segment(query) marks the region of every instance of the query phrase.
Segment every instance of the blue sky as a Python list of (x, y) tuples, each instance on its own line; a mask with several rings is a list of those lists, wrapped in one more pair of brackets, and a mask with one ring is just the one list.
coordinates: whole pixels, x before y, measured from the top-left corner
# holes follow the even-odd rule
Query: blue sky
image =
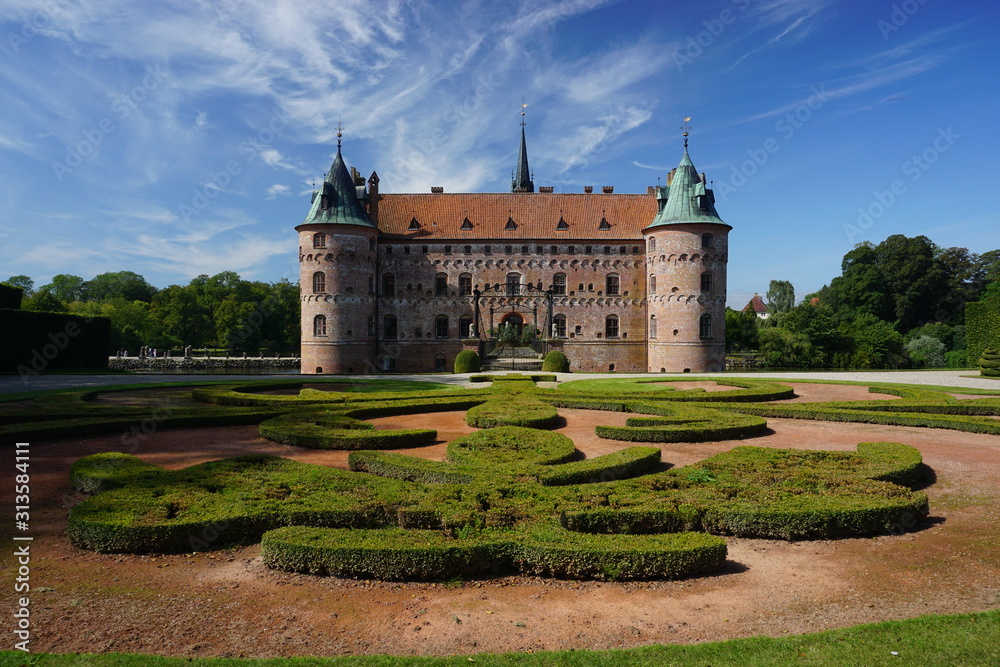
[(160, 287), (229, 269), (265, 282), (297, 277), (295, 225), (307, 214), (310, 190), (332, 162), (338, 118), (343, 121), (345, 159), (365, 174), (378, 170), (384, 191), (508, 191), (516, 155), (522, 96), (527, 104), (529, 154), (536, 184), (576, 193), (585, 185), (614, 185), (617, 192), (643, 192), (680, 161), (682, 119), (691, 115), (691, 156), (714, 183), (721, 217), (733, 226), (729, 268), (730, 306), (741, 307), (773, 279), (791, 280), (801, 298), (839, 274), (841, 257), (859, 241), (878, 242), (892, 234), (926, 235), (941, 246), (964, 246), (977, 253), (1000, 248), (1000, 203), (995, 170), (1000, 140), (1000, 7), (992, 0), (797, 0), (686, 2), (585, 0), (492, 2), (408, 2), (403, 0), (126, 2), (115, 0), (0, 0), (0, 277), (26, 273), (40, 285), (59, 272), (91, 277), (104, 271), (133, 270)]

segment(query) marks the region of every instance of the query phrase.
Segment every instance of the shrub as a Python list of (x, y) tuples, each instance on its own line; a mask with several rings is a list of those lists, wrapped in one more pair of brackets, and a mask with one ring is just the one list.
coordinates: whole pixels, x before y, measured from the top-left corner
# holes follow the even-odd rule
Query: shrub
[(324, 411), (306, 411), (279, 416), (260, 423), (259, 432), (262, 437), (279, 443), (307, 448), (340, 450), (381, 449), (394, 449), (421, 446), (436, 440), (437, 432), (433, 429), (375, 430), (371, 424), (347, 417), (343, 414)]
[(475, 352), (471, 350), (463, 350), (456, 355), (453, 372), (456, 374), (465, 373), (476, 373), (480, 371), (480, 362), (479, 355)]
[(980, 358), (980, 367), (982, 375), (992, 377), (1000, 377), (1000, 353), (995, 349), (990, 348), (985, 350)]
[(906, 344), (904, 348), (908, 354), (915, 367), (922, 368), (939, 368), (945, 366), (945, 346), (941, 341), (928, 335), (924, 335), (913, 339)]
[(561, 372), (565, 373), (569, 372), (569, 361), (565, 354), (561, 351), (553, 350), (547, 353), (543, 359), (542, 372)]
[(506, 396), (491, 400), (471, 408), (467, 412), (466, 423), (471, 427), (486, 429), (501, 426), (518, 426), (539, 429), (546, 429), (554, 426), (558, 418), (557, 409), (553, 406), (542, 402), (536, 399), (520, 395), (514, 397)]
[(631, 447), (621, 451), (581, 461), (572, 462), (542, 470), (538, 474), (538, 479), (541, 484), (549, 486), (575, 484), (585, 484), (597, 482), (605, 482), (632, 477), (653, 471), (661, 463), (661, 449), (654, 447)]

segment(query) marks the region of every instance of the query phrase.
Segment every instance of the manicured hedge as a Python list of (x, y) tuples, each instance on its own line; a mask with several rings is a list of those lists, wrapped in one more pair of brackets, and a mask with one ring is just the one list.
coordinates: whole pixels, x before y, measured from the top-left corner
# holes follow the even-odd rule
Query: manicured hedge
[(543, 469), (538, 474), (538, 479), (541, 484), (550, 486), (574, 484), (586, 484), (598, 482), (605, 482), (632, 477), (651, 472), (661, 464), (661, 449), (654, 447), (630, 447), (618, 452), (593, 458)]
[(434, 441), (438, 432), (432, 429), (374, 430), (371, 424), (350, 419), (341, 414), (324, 411), (303, 411), (276, 417), (263, 422), (258, 426), (261, 437), (284, 444), (315, 449), (348, 450), (373, 449), (396, 449), (422, 446)]
[[(675, 382), (689, 382), (688, 378), (611, 378), (596, 380), (582, 380), (563, 383), (558, 390), (560, 396), (566, 398), (581, 398), (596, 399), (607, 398), (609, 393), (624, 399), (639, 398), (645, 401), (668, 401), (679, 402), (683, 401), (706, 402), (754, 402), (784, 400), (795, 397), (794, 390), (789, 387), (773, 382), (726, 378), (708, 378), (704, 380), (715, 381), (718, 385), (736, 387), (730, 391), (709, 392), (703, 389), (674, 390), (669, 384)], [(648, 385), (658, 385), (655, 389)]]
[(0, 348), (0, 371), (17, 373), (25, 379), (47, 370), (74, 368), (107, 368), (110, 347), (110, 319), (103, 317), (88, 317), (59, 313), (25, 311), (15, 308), (0, 308), (0, 331), (9, 332)]
[(549, 372), (561, 372), (566, 373), (570, 371), (570, 367), (569, 360), (563, 352), (556, 350), (548, 351), (543, 360), (542, 370)]
[(349, 466), (351, 470), (397, 479), (430, 483), (464, 484), (471, 482), (474, 478), (472, 474), (460, 471), (453, 465), (449, 463), (378, 451), (355, 451), (349, 455)]
[(516, 426), (502, 426), (473, 433), (453, 440), (446, 449), (449, 462), (491, 470), (493, 475), (499, 475), (506, 470), (519, 471), (528, 466), (538, 466), (555, 465), (573, 460), (578, 456), (571, 439), (562, 434)]
[(457, 374), (468, 373), (477, 373), (480, 369), (480, 362), (479, 355), (475, 352), (471, 350), (462, 350), (455, 357), (453, 372)]
[(994, 295), (977, 302), (965, 304), (965, 320), (967, 340), (968, 358), (972, 363), (981, 358), (986, 349), (1000, 350), (1000, 296)]
[(594, 431), (599, 437), (614, 440), (637, 442), (694, 442), (738, 439), (758, 436), (767, 432), (767, 423), (765, 418), (720, 410), (710, 410), (688, 406), (674, 406), (633, 403), (627, 406), (630, 412), (668, 415), (667, 419), (628, 419), (625, 426), (597, 426)]
[(731, 410), (764, 417), (814, 420), (949, 429), (967, 432), (1000, 435), (1000, 421), (982, 417), (969, 417), (929, 414), (934, 407), (928, 407), (927, 413), (913, 413), (872, 410), (856, 410), (828, 407), (821, 404), (805, 404), (792, 405), (728, 406)]
[(989, 348), (984, 350), (980, 358), (979, 364), (982, 375), (992, 377), (1000, 377), (1000, 353), (995, 349)]
[(520, 426), (539, 429), (553, 428), (558, 420), (558, 415), (555, 407), (531, 397), (521, 395), (514, 397), (506, 397), (494, 399), (477, 406), (467, 409), (466, 423), (471, 427), (487, 429), (502, 426)]
[(557, 381), (557, 375), (533, 373), (525, 375), (520, 373), (508, 373), (510, 374), (494, 375), (487, 374), (479, 375), (473, 375), (468, 378), (471, 383), (490, 382), (514, 382), (526, 380), (531, 380), (533, 383), (538, 382), (553, 382)]

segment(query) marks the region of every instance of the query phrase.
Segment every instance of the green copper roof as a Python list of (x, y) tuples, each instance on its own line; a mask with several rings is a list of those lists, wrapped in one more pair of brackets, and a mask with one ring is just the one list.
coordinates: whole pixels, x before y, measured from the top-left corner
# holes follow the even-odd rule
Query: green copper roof
[(302, 224), (345, 224), (375, 227), (358, 197), (357, 187), (344, 162), (338, 144), (338, 152), (320, 190), (314, 192), (312, 204), (309, 212)]
[(534, 184), (531, 179), (528, 164), (524, 125), (522, 123), (522, 133), (520, 149), (516, 171), (512, 184), (512, 192), (523, 192), (534, 193)]
[(703, 223), (726, 224), (720, 218), (714, 206), (715, 197), (713, 191), (707, 187), (695, 168), (686, 149), (671, 182), (665, 187), (660, 188), (658, 197), (661, 201), (661, 210), (650, 226), (690, 223)]

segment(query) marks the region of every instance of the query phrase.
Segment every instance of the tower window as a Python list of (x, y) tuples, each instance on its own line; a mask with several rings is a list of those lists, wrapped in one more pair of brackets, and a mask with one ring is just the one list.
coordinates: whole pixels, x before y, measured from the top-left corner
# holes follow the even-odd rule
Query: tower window
[(610, 315), (606, 318), (605, 325), (605, 338), (617, 338), (619, 335), (619, 319), (617, 315)]
[(435, 337), (440, 339), (441, 338), (449, 338), (449, 318), (445, 315), (440, 315), (435, 318)]
[(657, 320), (655, 315), (651, 315), (650, 319), (649, 328), (649, 338), (657, 338)]
[(326, 248), (327, 246), (326, 233), (317, 233), (313, 235), (313, 248)]
[(619, 276), (616, 274), (609, 274), (606, 278), (606, 294), (610, 296), (613, 295), (619, 295), (620, 291), (620, 287)]
[(459, 294), (462, 296), (468, 296), (472, 294), (472, 276), (468, 273), (464, 273), (459, 276)]
[(706, 313), (700, 317), (699, 326), (699, 334), (700, 338), (705, 339), (712, 337), (712, 320), (711, 315)]
[(656, 275), (650, 275), (649, 280), (649, 291), (652, 295), (656, 293)]
[(710, 272), (705, 272), (701, 274), (701, 292), (709, 292), (713, 291), (713, 274)]
[(382, 294), (385, 296), (394, 296), (396, 292), (394, 274), (390, 273), (385, 273), (382, 277)]
[(383, 331), (385, 339), (397, 339), (397, 318), (393, 315), (385, 315), (383, 319)]
[(313, 293), (323, 293), (326, 291), (326, 287), (325, 274), (322, 272), (315, 272), (312, 279), (313, 285)]
[(327, 317), (321, 314), (314, 317), (313, 326), (313, 335), (317, 337), (325, 337), (327, 334)]
[(651, 252), (656, 250), (656, 238), (651, 236), (648, 240), (648, 250)]
[(566, 295), (566, 275), (563, 273), (556, 273), (553, 278), (553, 295)]
[(702, 234), (702, 248), (714, 248), (714, 238), (713, 234), (709, 233)]
[(447, 275), (443, 273), (440, 273), (435, 276), (435, 296), (447, 296), (447, 291), (448, 287), (447, 280)]
[(555, 336), (558, 338), (565, 338), (567, 334), (567, 324), (565, 315), (556, 315), (553, 320), (555, 331)]

